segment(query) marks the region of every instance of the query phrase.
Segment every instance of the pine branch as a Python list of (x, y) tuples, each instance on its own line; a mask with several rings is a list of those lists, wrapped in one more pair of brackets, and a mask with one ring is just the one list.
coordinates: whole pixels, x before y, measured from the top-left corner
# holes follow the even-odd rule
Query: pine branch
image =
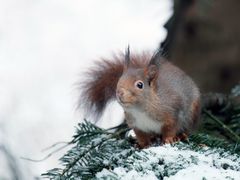
[[(109, 134), (109, 136), (98, 143), (95, 143), (97, 144), (91, 146), (88, 150), (89, 151), (91, 151), (96, 148), (100, 146), (107, 141), (114, 138), (119, 138), (119, 136), (123, 133), (127, 133), (125, 132), (129, 130), (127, 129), (121, 129), (119, 130), (114, 133), (108, 133), (108, 131), (105, 131), (106, 134)], [(86, 154), (84, 152), (83, 154), (75, 158), (72, 163), (67, 166), (66, 167), (66, 168), (62, 171), (61, 176), (64, 176), (66, 172), (67, 173), (73, 166), (75, 166), (77, 162), (81, 160)], [(92, 135), (94, 135), (98, 134), (97, 131), (96, 133), (92, 133)], [(103, 131), (102, 129), (101, 131)], [(86, 124), (86, 121), (85, 122)]]
[(238, 143), (232, 144), (223, 139), (215, 137), (205, 133), (200, 133), (198, 134), (194, 134), (189, 137), (189, 141), (193, 143), (193, 149), (198, 150), (203, 148), (201, 147), (219, 148), (223, 149), (222, 150), (222, 152), (226, 152), (226, 151), (232, 154), (233, 153), (239, 154), (240, 156), (240, 143)]
[[(60, 159), (64, 167), (63, 169), (59, 168), (53, 169), (42, 175), (51, 179), (56, 179), (56, 177), (66, 179), (70, 179), (76, 176), (84, 177), (88, 179), (94, 174), (108, 165), (103, 163), (104, 159), (109, 159), (114, 165), (114, 155), (111, 148), (116, 148), (114, 151), (117, 153), (124, 151), (127, 147), (129, 153), (133, 152), (131, 147), (130, 149), (130, 144), (126, 141), (124, 137), (126, 133), (129, 129), (125, 126), (122, 125), (115, 128), (118, 129), (114, 132), (109, 132), (113, 130), (113, 128), (106, 130), (101, 129), (90, 123), (90, 122), (85, 121), (77, 127), (77, 131), (72, 140), (71, 144), (75, 146), (70, 150)], [(123, 141), (117, 141), (121, 139)]]
[(235, 138), (237, 142), (240, 142), (240, 137), (234, 132), (226, 125), (216, 117), (213, 115), (208, 111), (204, 109), (203, 112), (209, 117), (213, 120), (219, 125), (226, 131), (230, 134)]
[[(189, 141), (177, 143), (172, 146), (162, 146), (152, 147), (148, 149), (140, 150), (135, 148), (126, 134), (130, 129), (124, 124), (114, 128), (106, 130), (97, 127), (86, 120), (78, 126), (71, 142), (69, 143), (72, 147), (60, 160), (63, 168), (55, 168), (42, 175), (51, 179), (119, 179), (124, 175), (119, 175), (119, 170), (124, 174), (132, 173), (136, 175), (129, 177), (133, 179), (137, 177), (149, 177), (149, 173), (158, 179), (164, 179), (164, 177), (170, 177), (187, 168), (198, 164), (203, 154), (208, 160), (213, 158), (209, 168), (213, 166), (224, 171), (230, 167), (231, 170), (240, 171), (240, 122), (240, 107), (239, 103), (233, 104), (228, 102), (230, 99), (221, 100), (222, 96), (216, 96), (210, 101), (212, 105), (217, 102), (217, 106), (208, 106), (210, 108), (203, 111), (203, 133), (194, 134), (189, 137)], [(171, 154), (172, 152), (176, 159), (169, 161), (168, 158), (172, 159)], [(184, 155), (185, 151), (192, 154), (186, 157)], [(233, 140), (238, 143), (230, 143), (229, 139)], [(214, 107), (214, 111), (210, 111), (212, 107)], [(219, 163), (216, 160), (221, 159)], [(165, 150), (166, 154), (162, 154)], [(206, 178), (203, 175), (202, 179)]]
[[(51, 179), (92, 179), (96, 178), (96, 173), (106, 170), (110, 173), (108, 177), (114, 178), (118, 179), (116, 173), (114, 173), (114, 168), (122, 167), (129, 171), (136, 171), (143, 174), (147, 172), (146, 166), (144, 162), (148, 162), (152, 153), (147, 150), (139, 150), (134, 148), (129, 141), (125, 134), (129, 129), (121, 126), (114, 132), (108, 132), (111, 130), (104, 130), (97, 127), (89, 122), (85, 121), (79, 125), (72, 141), (73, 148), (68, 151), (60, 160), (63, 165), (63, 168), (55, 168), (42, 175)], [(226, 152), (240, 154), (240, 145), (238, 144), (233, 145), (221, 139), (218, 139), (205, 134), (190, 135), (189, 142), (183, 143), (178, 143), (173, 146), (180, 150), (190, 150), (205, 153), (211, 149), (211, 153), (215, 152), (219, 153), (223, 157), (227, 156)], [(153, 163), (150, 169), (152, 171), (156, 170), (156, 175), (159, 179), (163, 179), (163, 177), (173, 175), (184, 168), (181, 165), (183, 161), (190, 161), (179, 156), (181, 164), (176, 163), (164, 164), (165, 162), (159, 159), (159, 164)], [(165, 168), (161, 171), (156, 169), (164, 166)], [(190, 162), (195, 163), (194, 157)], [(161, 149), (165, 147), (157, 146)], [(215, 149), (219, 146), (221, 149)], [(205, 149), (207, 145), (209, 148)], [(176, 170), (169, 170), (173, 168)]]

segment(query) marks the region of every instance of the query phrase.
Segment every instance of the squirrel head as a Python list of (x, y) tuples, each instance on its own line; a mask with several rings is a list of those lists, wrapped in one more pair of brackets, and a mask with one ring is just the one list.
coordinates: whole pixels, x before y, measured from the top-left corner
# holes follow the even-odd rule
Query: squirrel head
[(131, 61), (129, 46), (126, 50), (125, 55), (125, 62), (122, 76), (120, 78), (117, 85), (116, 94), (118, 102), (125, 108), (140, 106), (146, 102), (146, 99), (149, 99), (149, 96), (157, 90), (157, 80), (159, 68), (159, 61), (160, 56), (157, 54), (153, 55), (148, 64), (141, 67), (136, 66), (133, 61)]

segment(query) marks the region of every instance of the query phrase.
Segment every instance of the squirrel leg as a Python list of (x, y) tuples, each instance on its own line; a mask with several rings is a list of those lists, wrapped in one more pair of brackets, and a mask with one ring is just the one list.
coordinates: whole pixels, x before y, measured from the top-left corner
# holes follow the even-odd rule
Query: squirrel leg
[(146, 148), (150, 146), (151, 144), (152, 135), (148, 133), (146, 133), (138, 129), (135, 128), (133, 129), (136, 135), (137, 140), (138, 144), (141, 149), (144, 148)]
[(183, 133), (185, 132), (178, 134), (178, 136), (176, 136), (180, 139), (178, 140), (184, 141), (188, 139), (188, 133), (187, 132)]
[(200, 100), (198, 99), (194, 101), (193, 102), (191, 105), (192, 118), (191, 116), (192, 120), (192, 127), (193, 129), (197, 127), (199, 124), (200, 113), (201, 109), (200, 104)]
[(169, 144), (169, 143), (171, 144), (180, 140), (180, 139), (177, 135), (177, 125), (175, 120), (171, 115), (167, 115), (165, 118), (165, 121), (161, 131), (162, 133), (162, 143), (165, 144)]

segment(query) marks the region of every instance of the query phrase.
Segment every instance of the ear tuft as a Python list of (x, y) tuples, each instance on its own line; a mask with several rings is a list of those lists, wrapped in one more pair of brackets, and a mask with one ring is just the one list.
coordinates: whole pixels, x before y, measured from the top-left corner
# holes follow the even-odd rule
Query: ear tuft
[(125, 51), (125, 65), (128, 67), (130, 63), (130, 47), (129, 44)]
[(149, 63), (149, 67), (151, 65), (156, 65), (158, 68), (160, 66), (160, 62), (162, 58), (162, 51), (161, 50), (157, 50), (153, 55)]

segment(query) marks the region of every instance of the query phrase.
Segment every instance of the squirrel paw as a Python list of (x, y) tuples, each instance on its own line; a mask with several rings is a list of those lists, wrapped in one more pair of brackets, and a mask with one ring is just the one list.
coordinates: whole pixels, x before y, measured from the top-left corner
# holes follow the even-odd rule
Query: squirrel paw
[(137, 143), (133, 145), (135, 146), (134, 147), (138, 149), (145, 149), (150, 147), (152, 145), (150, 144), (141, 144)]
[(182, 141), (184, 141), (188, 140), (188, 136), (187, 133), (182, 133), (178, 135), (178, 138)]
[(176, 142), (180, 141), (180, 138), (177, 136), (173, 137), (166, 137), (162, 139), (162, 144), (172, 144)]

